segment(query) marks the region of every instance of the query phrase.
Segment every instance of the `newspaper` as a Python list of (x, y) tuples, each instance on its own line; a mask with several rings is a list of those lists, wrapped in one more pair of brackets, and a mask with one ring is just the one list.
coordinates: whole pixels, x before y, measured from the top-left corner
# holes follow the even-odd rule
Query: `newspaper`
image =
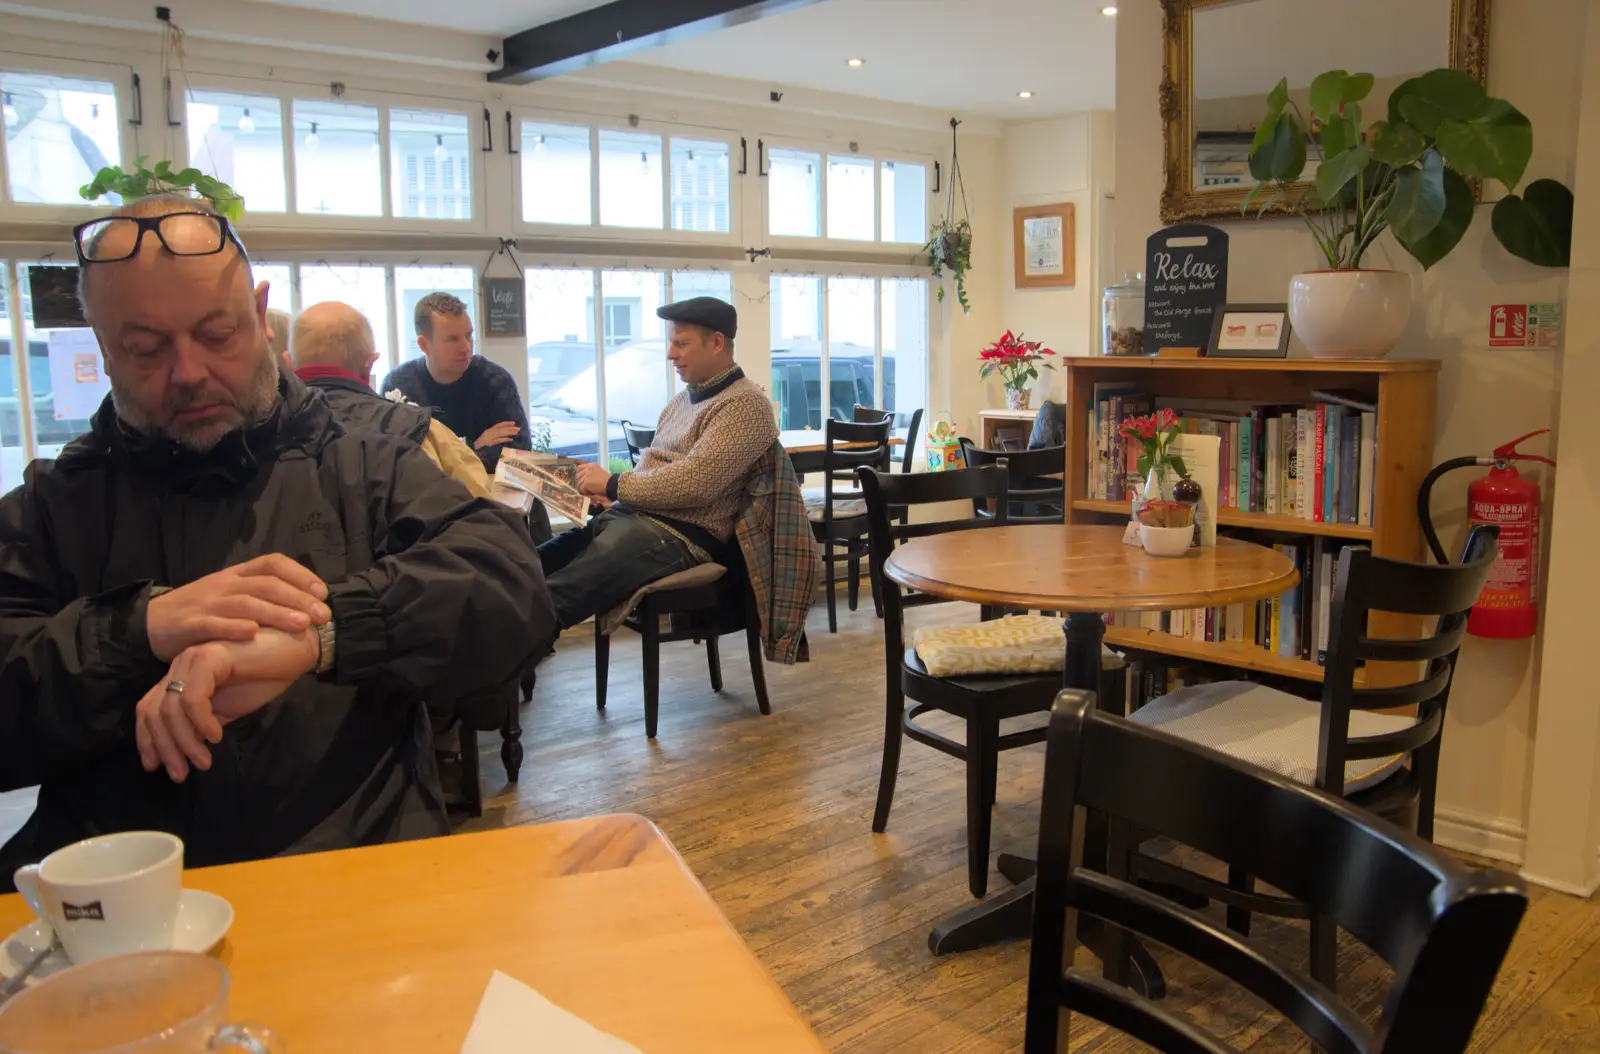
[(498, 463), (495, 476), (496, 481), (521, 489), (577, 525), (586, 522), (590, 499), (578, 492), (576, 485), (577, 468), (580, 462), (551, 455), (521, 451), (504, 451)]

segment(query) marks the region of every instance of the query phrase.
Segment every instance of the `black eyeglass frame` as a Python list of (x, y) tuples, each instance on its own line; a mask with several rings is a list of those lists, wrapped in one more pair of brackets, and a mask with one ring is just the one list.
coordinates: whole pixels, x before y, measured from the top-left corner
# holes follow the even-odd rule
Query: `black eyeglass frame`
[[(145, 233), (154, 233), (163, 248), (175, 256), (196, 257), (221, 253), (230, 240), (245, 260), (249, 260), (248, 253), (226, 216), (196, 210), (173, 212), (151, 217), (137, 217), (123, 216), (101, 217), (76, 225), (73, 229), (75, 251), (81, 266), (125, 261), (138, 255)], [(166, 240), (161, 230), (161, 224), (170, 218), (180, 216), (198, 216), (212, 220), (219, 226), (219, 237), (217, 247), (203, 252), (181, 251), (173, 248)], [(123, 257), (91, 259), (85, 253), (83, 240), (84, 232), (96, 226), (118, 221), (135, 223), (137, 228), (135, 239), (129, 252)]]

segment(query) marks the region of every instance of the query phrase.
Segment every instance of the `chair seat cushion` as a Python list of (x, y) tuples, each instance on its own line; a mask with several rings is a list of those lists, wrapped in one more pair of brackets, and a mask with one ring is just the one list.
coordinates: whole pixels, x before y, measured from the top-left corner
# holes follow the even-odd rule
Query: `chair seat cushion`
[[(1152, 700), (1129, 716), (1130, 721), (1143, 724), (1280, 774), (1310, 787), (1316, 784), (1321, 703), (1245, 681), (1226, 681), (1184, 687)], [(1405, 755), (1356, 759), (1346, 762), (1345, 789), (1346, 795), (1381, 783), (1401, 765)], [(1352, 737), (1369, 736), (1402, 730), (1415, 724), (1412, 717), (1352, 710), (1349, 732)]]
[(597, 616), (597, 632), (606, 635), (613, 633), (648, 594), (711, 584), (721, 578), (727, 571), (727, 567), (718, 563), (703, 563), (648, 583), (638, 589), (623, 603)]
[[(917, 628), (912, 635), (912, 644), (923, 665), (932, 676), (944, 678), (992, 674), (1020, 674), (1059, 671), (1063, 668), (1065, 644), (1061, 619), (1041, 615), (1019, 614), (985, 622)], [(1103, 646), (1101, 660), (1103, 669), (1114, 669), (1123, 665), (1120, 657)]]
[[(834, 492), (833, 513), (835, 518), (864, 515), (867, 510), (865, 501), (859, 490), (841, 490), (836, 488)], [(812, 521), (820, 522), (825, 518), (826, 492), (824, 488), (807, 488), (802, 492), (808, 517)]]

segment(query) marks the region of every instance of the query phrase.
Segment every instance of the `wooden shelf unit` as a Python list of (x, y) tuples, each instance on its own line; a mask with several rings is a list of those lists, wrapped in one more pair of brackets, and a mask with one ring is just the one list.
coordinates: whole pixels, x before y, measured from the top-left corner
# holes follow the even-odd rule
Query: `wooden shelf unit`
[(1025, 410), (987, 409), (979, 412), (979, 434), (975, 439), (981, 449), (992, 449), (992, 440), (997, 429), (1004, 427), (1020, 427), (1024, 434), (1024, 443), (1030, 433), (1038, 412), (1037, 408)]
[[(1066, 462), (1069, 523), (1089, 523), (1128, 517), (1128, 502), (1087, 498), (1089, 426), (1095, 383), (1137, 382), (1140, 392), (1154, 397), (1239, 400), (1255, 404), (1313, 404), (1312, 389), (1352, 389), (1377, 399), (1377, 428), (1373, 520), (1372, 526), (1308, 522), (1294, 517), (1220, 509), (1219, 524), (1281, 533), (1342, 538), (1369, 543), (1375, 555), (1412, 560), (1427, 558), (1415, 506), (1419, 485), (1433, 464), (1438, 361), (1421, 359), (1345, 360), (1292, 359), (1262, 360), (1089, 357), (1065, 359), (1067, 394)], [(1323, 669), (1310, 661), (1285, 658), (1248, 645), (1200, 642), (1141, 629), (1110, 628), (1106, 643), (1162, 654), (1320, 682)], [(1416, 619), (1376, 613), (1369, 631), (1375, 636), (1416, 634)], [(1376, 663), (1367, 672), (1371, 686), (1402, 683), (1412, 678), (1412, 667)]]

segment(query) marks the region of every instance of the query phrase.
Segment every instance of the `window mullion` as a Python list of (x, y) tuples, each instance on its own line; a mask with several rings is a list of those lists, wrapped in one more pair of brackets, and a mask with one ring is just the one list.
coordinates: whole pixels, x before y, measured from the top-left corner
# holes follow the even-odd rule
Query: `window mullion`
[(594, 298), (594, 332), (596, 388), (596, 425), (598, 429), (598, 442), (596, 463), (601, 463), (600, 458), (605, 457), (609, 461), (608, 415), (606, 405), (605, 360), (606, 354), (605, 331), (605, 301), (603, 285), (604, 269), (596, 268), (590, 271)]
[(600, 130), (597, 124), (590, 124), (588, 129), (590, 147), (589, 152), (590, 176), (589, 185), (591, 226), (597, 228), (602, 225), (600, 212), (601, 200), (600, 183), (601, 177)]
[(820, 423), (824, 429), (831, 416), (830, 336), (831, 310), (831, 280), (827, 277), (818, 275), (820, 313), (819, 382)]
[(391, 372), (399, 366), (399, 335), (405, 323), (404, 315), (397, 293), (397, 280), (394, 266), (385, 266), (385, 291), (386, 301), (395, 320), (389, 328), (387, 346), (384, 350), (388, 368)]
[(0, 280), (5, 281), (11, 330), (12, 362), (14, 386), (18, 401), (18, 426), (20, 433), (24, 465), (30, 463), (37, 454), (32, 417), (32, 397), (28, 361), (29, 353), (20, 280), (21, 268), (13, 261), (6, 261)]
[(883, 339), (883, 278), (873, 278), (874, 291), (873, 306), (875, 320), (874, 345), (874, 407), (884, 408), (883, 390), (884, 372)]

